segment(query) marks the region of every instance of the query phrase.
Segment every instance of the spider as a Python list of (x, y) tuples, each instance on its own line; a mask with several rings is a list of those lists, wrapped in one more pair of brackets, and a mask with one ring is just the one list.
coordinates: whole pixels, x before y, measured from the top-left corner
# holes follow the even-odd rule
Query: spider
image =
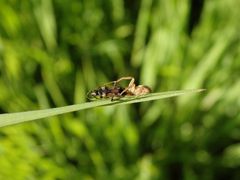
[[(118, 79), (118, 80), (108, 83), (94, 90), (90, 91), (87, 95), (88, 99), (91, 100), (105, 98), (111, 98), (111, 101), (127, 96), (139, 96), (147, 94), (151, 92), (151, 90), (148, 86), (142, 85), (137, 85), (135, 84), (135, 80), (133, 77), (129, 76), (125, 77), (123, 77)], [(130, 82), (126, 88), (124, 88), (118, 84), (120, 83), (120, 82), (125, 80), (130, 80)], [(110, 83), (110, 87), (109, 85)]]

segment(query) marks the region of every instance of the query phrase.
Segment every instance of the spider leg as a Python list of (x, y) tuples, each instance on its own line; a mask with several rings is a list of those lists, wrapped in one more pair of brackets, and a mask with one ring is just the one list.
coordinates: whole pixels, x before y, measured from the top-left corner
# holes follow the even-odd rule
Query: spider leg
[(106, 83), (101, 86), (107, 86), (111, 84), (113, 84), (113, 87), (116, 83), (116, 81), (113, 81)]
[(135, 80), (134, 78), (130, 76), (126, 76), (126, 77), (119, 78), (118, 80), (109, 82), (105, 84), (102, 85), (105, 86), (106, 86), (110, 84), (113, 84), (114, 89), (118, 83), (119, 84), (121, 81), (126, 80), (130, 80), (132, 81), (128, 84), (131, 85), (129, 84), (134, 84)]
[(116, 82), (116, 83), (120, 83), (118, 82), (125, 80), (129, 80), (133, 81), (134, 84), (135, 79), (133, 77), (129, 76), (126, 77), (123, 77), (118, 79)]
[(133, 77), (124, 77), (120, 78), (118, 81), (117, 79), (118, 82), (122, 80), (131, 80), (127, 88), (124, 89), (120, 94), (120, 96), (124, 93), (128, 91), (130, 89), (135, 89), (135, 82), (134, 84), (135, 80)]

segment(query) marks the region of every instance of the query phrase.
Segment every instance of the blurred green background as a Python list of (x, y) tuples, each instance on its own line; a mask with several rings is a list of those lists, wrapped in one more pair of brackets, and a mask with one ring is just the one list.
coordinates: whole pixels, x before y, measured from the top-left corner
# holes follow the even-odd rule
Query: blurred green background
[(34, 0), (28, 1), (0, 0), (0, 112), (4, 113), (56, 107), (85, 102), (87, 92), (100, 85), (123, 76), (133, 75), (140, 84), (149, 85), (155, 92), (186, 89), (204, 88), (208, 90), (200, 94), (132, 105), (104, 107), (68, 114), (0, 129), (0, 179), (27, 180), (38, 179), (82, 179), (86, 180), (99, 179), (138, 179), (142, 180), (161, 179), (184, 179), (188, 180), (203, 179), (240, 179), (240, 19), (240, 0), (144, 0), (138, 1), (124, 0)]

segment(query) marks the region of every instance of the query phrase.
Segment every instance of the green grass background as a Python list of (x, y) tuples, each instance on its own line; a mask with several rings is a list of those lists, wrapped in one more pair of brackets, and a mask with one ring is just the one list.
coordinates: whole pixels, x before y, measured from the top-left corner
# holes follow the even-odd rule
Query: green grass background
[(144, 0), (138, 1), (124, 0), (70, 0), (34, 0), (30, 1), (0, 0), (0, 113), (42, 109), (86, 102), (86, 92), (102, 84), (127, 75), (134, 76), (140, 84), (151, 86), (154, 92), (187, 89), (205, 88), (208, 90), (200, 94), (138, 104), (106, 107), (91, 109), (0, 129), (0, 179), (49, 179), (138, 179), (142, 180), (161, 179), (240, 179), (240, 20), (240, 2), (236, 0)]

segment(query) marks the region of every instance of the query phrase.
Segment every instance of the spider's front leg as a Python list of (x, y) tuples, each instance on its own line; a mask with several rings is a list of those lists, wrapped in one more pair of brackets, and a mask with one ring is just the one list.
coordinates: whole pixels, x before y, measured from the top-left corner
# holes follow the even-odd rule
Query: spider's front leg
[(135, 79), (132, 77), (123, 77), (118, 80), (116, 81), (120, 82), (122, 80), (131, 80), (129, 84), (128, 83), (128, 87), (125, 88), (120, 94), (120, 96), (126, 92), (128, 91), (132, 93), (133, 95), (134, 93), (136, 84), (135, 86)]

